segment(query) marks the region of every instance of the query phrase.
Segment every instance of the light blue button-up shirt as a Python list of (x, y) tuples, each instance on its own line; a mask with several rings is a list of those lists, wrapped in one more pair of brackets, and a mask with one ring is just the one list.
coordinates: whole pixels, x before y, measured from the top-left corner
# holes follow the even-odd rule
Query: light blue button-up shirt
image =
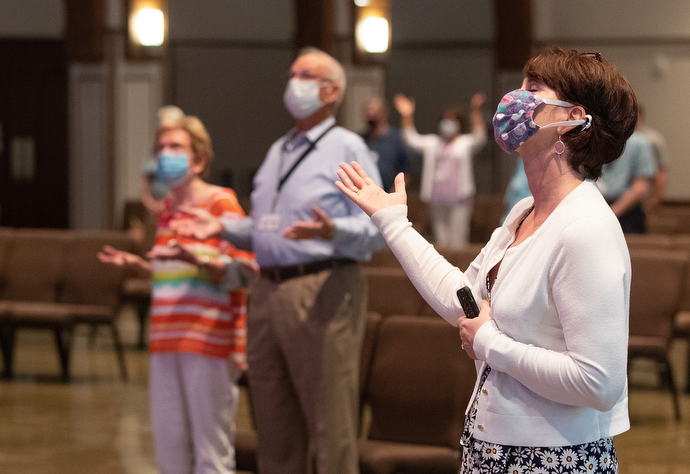
[(602, 176), (596, 183), (607, 202), (612, 203), (616, 201), (633, 186), (635, 180), (642, 178), (653, 178), (657, 171), (652, 146), (642, 133), (635, 131), (626, 143), (625, 149), (620, 157), (612, 162), (603, 165)]
[[(368, 216), (335, 186), (340, 162), (357, 161), (377, 184), (382, 185), (379, 172), (363, 139), (358, 135), (338, 126), (327, 132), (278, 190), (279, 183), (298, 159), (318, 137), (335, 124), (335, 118), (329, 117), (308, 131), (296, 134), (294, 129), (273, 144), (254, 178), (251, 215), (240, 220), (223, 221), (225, 232), (224, 237), (240, 248), (252, 249), (255, 253), (258, 264), (263, 267), (286, 266), (333, 258), (370, 259), (372, 252), (385, 246), (385, 242)], [(296, 221), (313, 221), (312, 208), (315, 205), (324, 210), (335, 223), (335, 232), (333, 241), (318, 239), (292, 240), (283, 237), (284, 231)], [(261, 225), (265, 215), (276, 214), (279, 220), (273, 229)]]

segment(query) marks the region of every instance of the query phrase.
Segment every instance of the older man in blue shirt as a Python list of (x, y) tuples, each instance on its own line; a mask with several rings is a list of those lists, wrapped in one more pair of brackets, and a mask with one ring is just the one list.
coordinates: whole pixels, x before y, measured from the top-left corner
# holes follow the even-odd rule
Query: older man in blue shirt
[(302, 474), (308, 471), (308, 445), (313, 443), (318, 474), (346, 474), (359, 472), (357, 446), (359, 353), (363, 336), (367, 301), (367, 285), (356, 261), (370, 259), (372, 252), (386, 245), (367, 215), (335, 186), (339, 162), (357, 161), (380, 186), (380, 175), (361, 136), (335, 125), (334, 114), (344, 94), (346, 84), (344, 70), (334, 58), (314, 47), (302, 51), (291, 67), (284, 98), (285, 106), (294, 118), (296, 126), (272, 145), (254, 180), (251, 216), (240, 220), (213, 221), (193, 210), (188, 210), (194, 218), (172, 223), (178, 230), (200, 236), (221, 232), (223, 237), (239, 247), (254, 250), (262, 275), (253, 285), (248, 317), (248, 349), (249, 379), (258, 437), (258, 461), (261, 474)]

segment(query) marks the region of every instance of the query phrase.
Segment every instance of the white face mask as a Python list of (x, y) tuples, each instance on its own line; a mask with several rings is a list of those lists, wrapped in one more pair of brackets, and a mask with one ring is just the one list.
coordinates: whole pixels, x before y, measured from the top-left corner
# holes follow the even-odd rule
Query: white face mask
[(454, 137), (459, 133), (460, 129), (459, 123), (457, 121), (448, 119), (442, 119), (439, 124), (439, 133), (444, 139), (448, 140)]
[(315, 81), (295, 79), (290, 79), (286, 87), (283, 98), (286, 108), (295, 119), (302, 119), (310, 116), (322, 108), (324, 104), (321, 101), (319, 97), (320, 83)]

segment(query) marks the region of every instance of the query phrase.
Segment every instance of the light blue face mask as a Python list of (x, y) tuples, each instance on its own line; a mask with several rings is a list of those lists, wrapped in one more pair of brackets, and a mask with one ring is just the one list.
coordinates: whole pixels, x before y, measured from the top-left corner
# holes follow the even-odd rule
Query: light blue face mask
[(147, 186), (149, 195), (155, 200), (160, 201), (169, 195), (170, 189), (163, 183), (158, 180), (157, 176), (158, 160), (153, 157), (147, 160), (146, 160), (143, 166), (143, 172), (146, 176)]
[(157, 162), (156, 179), (170, 188), (176, 187), (185, 182), (189, 174), (189, 154), (184, 152), (162, 151), (157, 154)]

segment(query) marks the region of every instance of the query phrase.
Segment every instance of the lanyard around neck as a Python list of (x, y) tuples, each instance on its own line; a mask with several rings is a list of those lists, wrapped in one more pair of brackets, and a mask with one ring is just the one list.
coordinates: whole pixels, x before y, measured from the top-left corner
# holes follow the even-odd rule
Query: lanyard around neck
[(337, 125), (333, 124), (313, 141), (309, 146), (302, 154), (288, 171), (280, 180), (277, 189), (277, 193), (279, 193), (282, 187), (297, 167), (315, 147), (318, 142), (332, 129)]

